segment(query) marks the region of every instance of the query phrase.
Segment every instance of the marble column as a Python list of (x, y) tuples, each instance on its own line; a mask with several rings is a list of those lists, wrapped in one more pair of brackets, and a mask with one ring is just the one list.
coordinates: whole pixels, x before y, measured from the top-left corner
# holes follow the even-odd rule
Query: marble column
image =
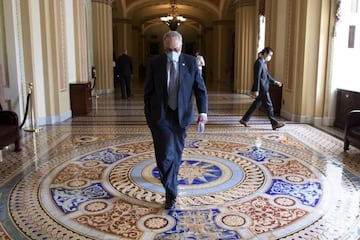
[(19, 59), (21, 58), (19, 48), (22, 40), (18, 33), (19, 33), (21, 26), (20, 22), (19, 5), (18, 1), (12, 1), (0, 0), (0, 72), (0, 102), (3, 108), (14, 111), (21, 117), (23, 116), (23, 110), (22, 112), (24, 102), (22, 98), (21, 83), (22, 79), (21, 66)]
[(210, 85), (214, 80), (213, 81), (214, 70), (214, 66), (217, 61), (216, 56), (214, 53), (214, 43), (213, 38), (214, 40), (214, 34), (212, 26), (207, 28), (205, 28), (203, 32), (204, 38), (207, 41), (204, 41), (204, 47), (203, 45), (204, 50), (203, 54), (206, 62), (205, 70), (203, 74), (205, 82)]
[(102, 94), (112, 92), (114, 91), (113, 70), (113, 42), (112, 19), (112, 0), (92, 0), (92, 11), (93, 51), (94, 63), (96, 70), (97, 77), (95, 89), (97, 93)]
[(91, 67), (88, 62), (90, 45), (87, 32), (87, 25), (86, 8), (87, 0), (79, 0), (75, 1), (72, 1), (73, 6), (74, 18), (74, 33), (73, 31), (74, 37), (75, 50), (76, 70), (76, 78), (77, 82), (87, 82), (91, 80), (91, 76), (89, 73)]
[(281, 114), (287, 118), (293, 120), (306, 123), (319, 124), (332, 113), (327, 112), (326, 108), (329, 103), (334, 102), (331, 98), (326, 101), (326, 95), (330, 94), (327, 88), (330, 84), (327, 77), (328, 48), (331, 35), (332, 28), (329, 22), (332, 11), (330, 2), (325, 0), (314, 1), (306, 0), (297, 0), (293, 1), (279, 0), (269, 0), (266, 5), (267, 25), (266, 24), (267, 45), (271, 45), (275, 52), (270, 67), (273, 76), (284, 83), (282, 101)]
[[(129, 53), (132, 58), (133, 62), (133, 66), (134, 76), (133, 82), (139, 81), (139, 69), (141, 62), (140, 63), (142, 53), (140, 52), (141, 46), (141, 28), (139, 27), (133, 26), (132, 29), (132, 39), (133, 44), (132, 45), (132, 49), (129, 49)], [(133, 84), (132, 84), (133, 86), (135, 85)]]
[(257, 15), (256, 1), (245, 1), (245, 3), (240, 2), (237, 6), (235, 14), (235, 42), (234, 59), (235, 57), (234, 82), (233, 91), (237, 93), (248, 93), (251, 89), (253, 81), (253, 64), (256, 59), (257, 55), (257, 35), (258, 31), (257, 22), (258, 13)]
[(213, 65), (213, 84), (219, 87), (232, 89), (231, 88), (233, 78), (234, 66), (233, 58), (232, 57), (234, 53), (234, 41), (233, 37), (234, 29), (234, 22), (231, 20), (221, 20), (213, 22), (214, 46), (214, 55), (213, 55), (216, 59), (215, 63), (217, 63)]
[(114, 49), (116, 56), (122, 55), (123, 49), (127, 49), (128, 50), (128, 54), (132, 54), (133, 44), (132, 40), (133, 38), (133, 30), (132, 26), (131, 21), (130, 19), (114, 19), (113, 22), (113, 32), (114, 36), (113, 41), (114, 45)]

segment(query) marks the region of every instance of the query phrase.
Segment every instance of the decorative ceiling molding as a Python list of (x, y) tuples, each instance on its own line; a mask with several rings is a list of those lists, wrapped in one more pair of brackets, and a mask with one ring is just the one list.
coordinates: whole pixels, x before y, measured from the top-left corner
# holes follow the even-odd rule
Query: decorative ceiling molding
[(213, 21), (213, 26), (218, 25), (230, 25), (235, 24), (235, 21), (233, 20), (216, 20), (218, 21)]
[(113, 18), (113, 23), (118, 23), (131, 24), (132, 22), (132, 20), (131, 19), (127, 19), (121, 18), (123, 19), (119, 18)]
[[(180, 14), (184, 16), (188, 20), (183, 24), (192, 28), (194, 27), (198, 30), (205, 27), (211, 27), (215, 21), (228, 20), (234, 20), (236, 7), (233, 3), (233, 0), (209, 0), (205, 1), (189, 0), (177, 0), (177, 7)], [(169, 0), (113, 0), (112, 6), (114, 23), (124, 21), (118, 19), (131, 19), (133, 25), (138, 26), (143, 26), (144, 29), (152, 26), (162, 24), (159, 18), (169, 13)], [(255, 4), (257, 0), (249, 1)]]
[(238, 7), (251, 6), (256, 5), (256, 0), (234, 0), (233, 3), (234, 4)]

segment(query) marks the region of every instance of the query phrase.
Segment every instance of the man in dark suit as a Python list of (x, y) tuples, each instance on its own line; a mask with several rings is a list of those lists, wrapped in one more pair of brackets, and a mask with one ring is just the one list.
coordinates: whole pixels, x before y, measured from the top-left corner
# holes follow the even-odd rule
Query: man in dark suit
[(282, 83), (272, 78), (268, 72), (266, 62), (268, 62), (272, 59), (273, 51), (270, 47), (266, 47), (260, 52), (258, 57), (254, 64), (254, 80), (251, 92), (252, 92), (252, 95), (255, 99), (252, 104), (248, 110), (239, 122), (244, 126), (248, 127), (248, 122), (252, 114), (260, 107), (262, 103), (264, 103), (267, 114), (272, 126), (272, 129), (275, 130), (284, 126), (284, 123), (280, 123), (275, 119), (274, 115), (274, 111), (269, 91), (269, 85), (272, 84), (281, 87)]
[(127, 55), (127, 51), (128, 50), (124, 49), (123, 54), (118, 57), (116, 63), (116, 68), (117, 76), (120, 82), (122, 99), (126, 99), (132, 96), (131, 92), (131, 88), (130, 84), (133, 72), (133, 68), (132, 61), (131, 57)]
[(176, 31), (169, 31), (163, 36), (164, 53), (152, 59), (151, 60), (148, 67), (146, 84), (144, 91), (144, 110), (147, 122), (152, 134), (154, 146), (156, 162), (160, 173), (160, 179), (165, 191), (165, 209), (170, 209), (175, 206), (178, 189), (178, 174), (187, 130), (189, 126), (194, 120), (193, 96), (195, 96), (197, 105), (198, 115), (197, 121), (205, 124), (207, 121), (208, 104), (206, 87), (194, 57), (186, 54), (181, 53), (182, 47), (182, 35)]

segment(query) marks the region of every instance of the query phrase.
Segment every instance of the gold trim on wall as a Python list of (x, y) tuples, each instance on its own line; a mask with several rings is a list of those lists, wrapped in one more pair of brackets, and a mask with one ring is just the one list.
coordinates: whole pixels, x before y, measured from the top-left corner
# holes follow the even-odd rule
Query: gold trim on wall
[(287, 6), (287, 25), (286, 34), (287, 38), (285, 50), (285, 57), (286, 61), (284, 61), (285, 66), (284, 67), (284, 78), (285, 84), (284, 84), (288, 90), (292, 90), (293, 88), (293, 77), (291, 77), (291, 74), (293, 74), (294, 68), (293, 64), (290, 64), (294, 62), (293, 61), (291, 53), (293, 53), (293, 51), (291, 50), (295, 43), (295, 34), (296, 36), (295, 27), (294, 28), (295, 24), (296, 13), (294, 13), (294, 2), (290, 1)]
[[(0, 17), (1, 15), (0, 24), (0, 30), (1, 42), (0, 47), (2, 47), (2, 50), (3, 56), (1, 56), (3, 61), (2, 71), (0, 71), (1, 76), (0, 77), (0, 81), (2, 77), (4, 77), (3, 81), (4, 87), (6, 87), (8, 88), (10, 84), (9, 77), (8, 63), (7, 48), (6, 40), (5, 35), (5, 24), (4, 13), (3, 4), (2, 0), (0, 2)], [(1, 84), (1, 80), (0, 82)]]

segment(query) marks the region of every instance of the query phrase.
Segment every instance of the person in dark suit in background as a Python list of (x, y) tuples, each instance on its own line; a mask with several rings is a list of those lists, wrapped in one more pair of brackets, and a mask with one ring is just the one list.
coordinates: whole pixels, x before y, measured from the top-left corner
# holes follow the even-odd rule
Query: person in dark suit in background
[(194, 121), (193, 96), (195, 96), (197, 106), (198, 114), (197, 122), (206, 123), (208, 107), (207, 90), (194, 56), (181, 53), (182, 49), (182, 35), (176, 31), (168, 31), (163, 37), (164, 53), (150, 60), (147, 70), (147, 76), (144, 91), (144, 111), (147, 123), (151, 131), (153, 139), (156, 161), (160, 174), (160, 179), (165, 191), (165, 209), (170, 209), (174, 207), (178, 193), (178, 174), (187, 131), (190, 124)]
[(203, 56), (197, 51), (195, 54), (195, 55), (199, 69), (202, 74), (202, 70), (205, 65), (205, 61)]
[(120, 82), (121, 91), (122, 99), (126, 99), (132, 96), (131, 91), (131, 86), (130, 84), (133, 72), (133, 66), (131, 57), (127, 55), (127, 49), (123, 49), (123, 54), (118, 57), (116, 61), (116, 68), (117, 76)]
[(252, 95), (255, 99), (250, 107), (242, 118), (239, 122), (246, 127), (248, 127), (248, 122), (252, 114), (260, 107), (262, 103), (265, 104), (265, 108), (273, 130), (275, 130), (284, 126), (284, 123), (280, 123), (275, 119), (274, 114), (274, 110), (271, 99), (269, 91), (269, 85), (272, 84), (281, 87), (282, 83), (272, 78), (268, 72), (266, 63), (270, 61), (273, 54), (273, 50), (269, 47), (265, 47), (258, 55), (258, 57), (254, 64), (254, 80), (253, 85), (251, 91)]

